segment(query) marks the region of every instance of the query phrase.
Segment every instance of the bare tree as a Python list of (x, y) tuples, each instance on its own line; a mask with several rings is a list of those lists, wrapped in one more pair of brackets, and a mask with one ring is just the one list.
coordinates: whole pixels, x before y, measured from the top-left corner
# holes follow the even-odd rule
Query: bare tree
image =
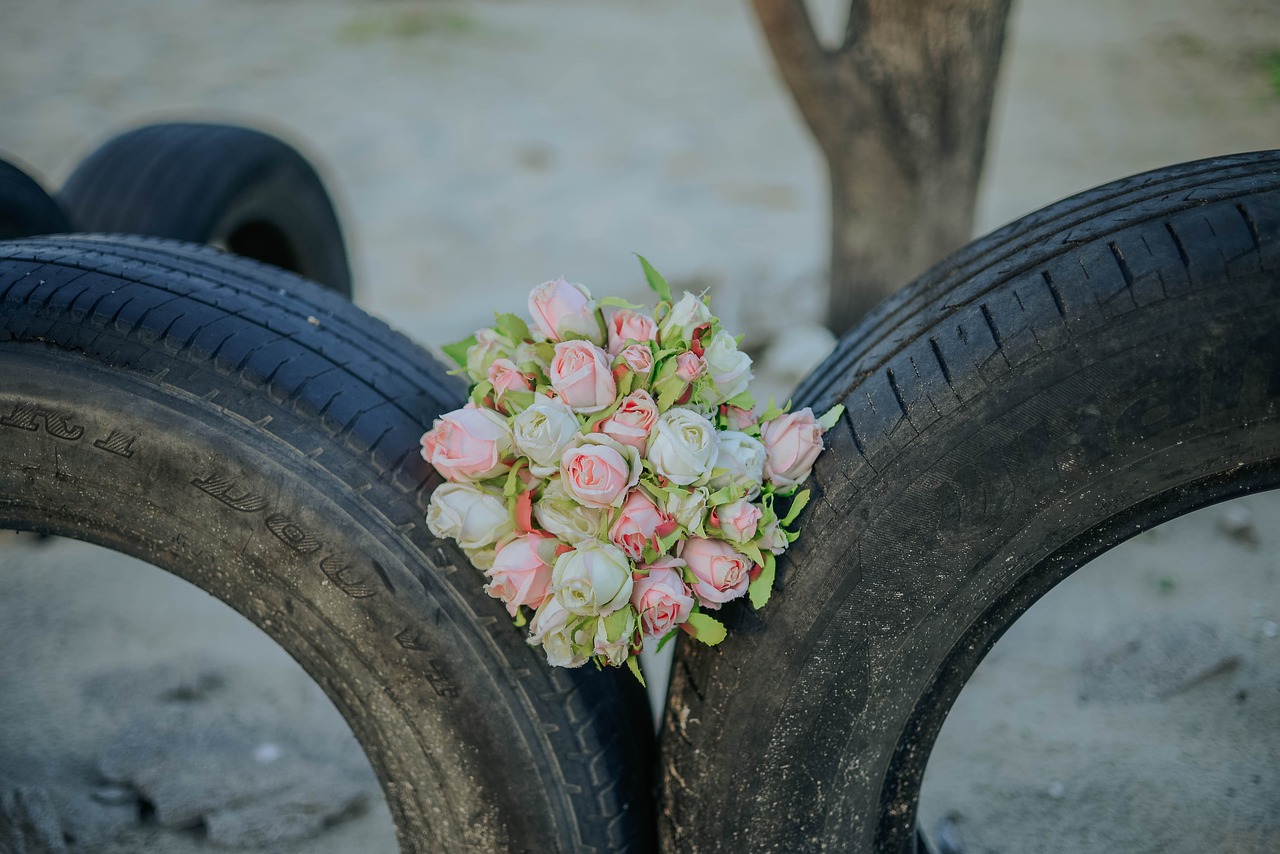
[(851, 0), (845, 36), (841, 45), (831, 50), (821, 45), (803, 0), (751, 0), (779, 68), (829, 165), (832, 208), (831, 281), (827, 325), (841, 334), (898, 287), (971, 238), (976, 193), (984, 155), (995, 82), (1011, 0)]

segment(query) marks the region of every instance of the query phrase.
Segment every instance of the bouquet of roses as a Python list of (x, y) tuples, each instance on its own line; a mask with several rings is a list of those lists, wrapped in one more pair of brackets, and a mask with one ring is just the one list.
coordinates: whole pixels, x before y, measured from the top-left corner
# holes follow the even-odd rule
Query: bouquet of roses
[(660, 299), (652, 313), (615, 297), (595, 301), (585, 287), (561, 279), (535, 287), (528, 300), (531, 324), (512, 314), (498, 314), (495, 325), (444, 349), (471, 381), (470, 403), (439, 418), (421, 440), (422, 456), (449, 481), (433, 493), (425, 519), (435, 536), (454, 538), (488, 579), (485, 591), (504, 602), (519, 626), (527, 621), (522, 609), (532, 609), (530, 644), (542, 645), (550, 665), (624, 664), (640, 675), (634, 656), (647, 636), (668, 641), (679, 628), (706, 644), (718, 644), (726, 630), (707, 612), (746, 594), (757, 609), (770, 598), (776, 559), (798, 535), (790, 526), (808, 499), (808, 491), (796, 493), (823, 447), (822, 434), (840, 417), (840, 406), (818, 419), (809, 408), (793, 413), (771, 406), (757, 418), (750, 393), (751, 359), (711, 313), (706, 300), (687, 292), (675, 302), (664, 279), (641, 257), (647, 280)]

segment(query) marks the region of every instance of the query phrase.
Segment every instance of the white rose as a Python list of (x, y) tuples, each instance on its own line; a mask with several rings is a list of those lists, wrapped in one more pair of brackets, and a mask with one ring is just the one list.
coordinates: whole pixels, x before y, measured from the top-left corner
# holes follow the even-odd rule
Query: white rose
[(633, 608), (623, 608), (605, 617), (598, 617), (595, 626), (593, 652), (604, 657), (608, 664), (618, 666), (624, 663), (629, 656), (631, 644), (637, 625)]
[(712, 316), (706, 304), (701, 299), (686, 291), (682, 297), (672, 308), (666, 317), (660, 322), (658, 330), (660, 343), (665, 347), (670, 347), (681, 341), (690, 341), (694, 328), (711, 321)]
[(715, 467), (726, 471), (712, 478), (709, 485), (712, 489), (721, 489), (727, 486), (736, 485), (744, 488), (746, 498), (755, 499), (761, 490), (766, 452), (763, 443), (747, 434), (739, 431), (720, 431), (717, 435), (717, 454)]
[(655, 424), (648, 443), (646, 456), (657, 472), (673, 483), (680, 485), (705, 484), (716, 461), (717, 446), (715, 427), (706, 417), (688, 408), (675, 407), (660, 415)]
[(570, 407), (560, 400), (546, 397), (538, 396), (528, 408), (516, 415), (512, 423), (512, 437), (516, 449), (531, 460), (530, 470), (533, 475), (544, 478), (549, 477), (559, 469), (561, 455), (575, 440), (579, 433), (580, 424)]
[(606, 615), (628, 604), (633, 586), (630, 561), (622, 551), (613, 545), (596, 541), (582, 543), (573, 550), (559, 556), (553, 569), (551, 591), (564, 607), (573, 613), (587, 616)]
[(757, 534), (756, 542), (760, 549), (769, 551), (776, 555), (784, 553), (790, 544), (776, 516), (765, 525), (760, 528)]
[(466, 370), (473, 384), (487, 379), (489, 367), (498, 358), (506, 358), (510, 356), (516, 342), (490, 328), (482, 328), (475, 333), (476, 343), (466, 350)]
[(435, 536), (455, 539), (463, 549), (481, 549), (492, 544), (513, 531), (513, 524), (506, 504), (500, 492), (475, 486), (470, 483), (449, 483), (441, 484), (432, 495), (426, 515), (427, 526)]
[(583, 542), (599, 539), (607, 521), (605, 511), (584, 506), (568, 493), (560, 479), (556, 477), (550, 481), (544, 489), (542, 497), (534, 505), (533, 512), (539, 526), (568, 544), (575, 546)]
[(716, 404), (722, 403), (746, 391), (752, 378), (752, 360), (747, 354), (739, 350), (735, 338), (725, 331), (719, 331), (705, 349), (703, 357), (707, 374), (711, 377), (715, 386), (715, 396), (710, 402)]
[(701, 532), (707, 516), (707, 506), (708, 492), (706, 488), (699, 487), (691, 490), (674, 490), (667, 493), (663, 505), (663, 510), (689, 532)]
[(588, 659), (590, 650), (582, 642), (576, 642), (575, 635), (584, 636), (580, 639), (585, 641), (585, 631), (575, 630), (575, 624), (581, 619), (571, 613), (552, 596), (538, 608), (530, 625), (529, 645), (542, 645), (550, 665), (570, 668), (582, 666)]

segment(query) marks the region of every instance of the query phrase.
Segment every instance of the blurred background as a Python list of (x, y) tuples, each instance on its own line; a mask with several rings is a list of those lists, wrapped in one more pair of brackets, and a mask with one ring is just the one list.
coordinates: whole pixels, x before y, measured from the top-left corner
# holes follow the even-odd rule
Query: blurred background
[[(762, 391), (784, 395), (835, 341), (823, 327), (829, 232), (827, 170), (742, 0), (0, 0), (0, 156), (24, 165), (54, 192), (85, 156), (110, 136), (143, 123), (194, 118), (256, 125), (295, 144), (319, 167), (338, 207), (351, 255), (356, 303), (429, 347), (463, 338), (499, 310), (519, 310), (530, 286), (562, 274), (602, 294), (645, 297), (636, 252), (646, 255), (677, 288), (711, 289), (713, 307), (756, 355)], [(220, 603), (150, 568), (83, 545), (4, 534), (0, 556), (8, 580), (0, 609), (0, 806), (6, 779), (44, 787), (82, 851), (199, 851), (219, 843), (280, 851), (394, 851), (390, 825), (366, 768), (348, 773), (353, 743), (323, 697), (286, 657)], [(1169, 163), (1280, 145), (1280, 6), (1272, 0), (1022, 0), (1009, 17), (976, 216), (978, 233), (1095, 184)], [(1133, 596), (1083, 595), (1091, 620), (1060, 619), (1033, 659), (1036, 672), (1083, 673), (1081, 632), (1099, 644), (1138, 621), (1122, 608), (1149, 605), (1177, 615), (1202, 598), (1176, 579), (1247, 559), (1257, 570), (1197, 621), (1234, 640), (1226, 679), (1254, 678), (1266, 696), (1280, 696), (1276, 683), (1280, 502), (1267, 496), (1184, 519), (1188, 547), (1136, 553), (1119, 564), (1136, 568)], [(176, 695), (196, 727), (240, 721), (223, 746), (260, 765), (296, 761), (285, 780), (330, 773), (338, 783), (308, 793), (311, 840), (257, 833), (270, 819), (228, 813), (213, 784), (179, 794), (196, 805), (179, 829), (165, 828), (97, 776), (98, 761)], [(986, 744), (986, 759), (961, 756), (927, 793), (926, 818), (967, 834), (969, 851), (1006, 850), (998, 832), (1025, 827), (1028, 808), (1008, 792), (1032, 791), (1032, 802), (1063, 813), (1082, 769), (1044, 770), (1035, 763), (1074, 748), (1016, 745), (1035, 769), (1001, 787), (988, 779), (1010, 757), (1007, 736), (983, 734), (992, 717), (979, 711), (957, 744)], [(1114, 840), (1058, 824), (1027, 832), (1019, 850), (1115, 850)], [(217, 750), (175, 737), (177, 762), (209, 761), (209, 778), (244, 773), (208, 758)], [(1267, 850), (1207, 846), (1187, 829), (1184, 847), (1140, 833), (1123, 850)], [(811, 3), (818, 30), (831, 39), (843, 31), (843, 2)], [(1016, 715), (1017, 669), (995, 689), (1007, 717), (1044, 718), (1045, 703)], [(1248, 814), (1280, 816), (1275, 780)], [(1113, 796), (1074, 805), (1086, 830)], [(1187, 643), (1218, 665), (1215, 642), (1191, 629)], [(135, 771), (172, 795), (171, 777), (153, 767)], [(1164, 714), (1151, 697), (1123, 713)]]

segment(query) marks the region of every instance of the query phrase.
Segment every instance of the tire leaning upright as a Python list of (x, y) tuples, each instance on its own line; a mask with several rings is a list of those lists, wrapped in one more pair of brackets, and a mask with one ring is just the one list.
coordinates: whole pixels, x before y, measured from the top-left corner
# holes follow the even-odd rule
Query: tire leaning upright
[(434, 417), (461, 404), (464, 392), (427, 353), (336, 295), (282, 271), (211, 249), (146, 238), (67, 237), (2, 244), (0, 257), (0, 527), (42, 531), (86, 540), (138, 557), (184, 578), (239, 610), (297, 659), (341, 710), (378, 774), (404, 851), (649, 851), (653, 845), (648, 780), (652, 729), (643, 692), (628, 673), (552, 670), (517, 628), (458, 550), (427, 532), (422, 513), (440, 477), (421, 460), (417, 438)]
[(916, 805), (927, 757), (948, 710), (981, 659), (1013, 621), (1064, 577), (1109, 547), (1171, 518), (1231, 497), (1280, 486), (1280, 152), (1264, 152), (1184, 164), (1105, 185), (1032, 214), (963, 249), (875, 310), (797, 390), (799, 405), (848, 407), (809, 483), (815, 497), (801, 519), (803, 535), (786, 557), (773, 601), (759, 615), (741, 608), (730, 615), (738, 628), (715, 650), (686, 643), (678, 650), (663, 738), (660, 838), (669, 852), (772, 851), (912, 852)]
[(14, 164), (0, 159), (0, 241), (45, 234), (67, 233), (72, 229), (66, 216), (58, 204), (50, 197), (36, 180)]
[(169, 123), (144, 126), (112, 138), (88, 156), (75, 170), (57, 196), (78, 231), (147, 235), (216, 245), (235, 253), (293, 271), (349, 298), (352, 290), (350, 270), (341, 228), (330, 197), (314, 167), (293, 147), (272, 135), (241, 126), (199, 123)]

